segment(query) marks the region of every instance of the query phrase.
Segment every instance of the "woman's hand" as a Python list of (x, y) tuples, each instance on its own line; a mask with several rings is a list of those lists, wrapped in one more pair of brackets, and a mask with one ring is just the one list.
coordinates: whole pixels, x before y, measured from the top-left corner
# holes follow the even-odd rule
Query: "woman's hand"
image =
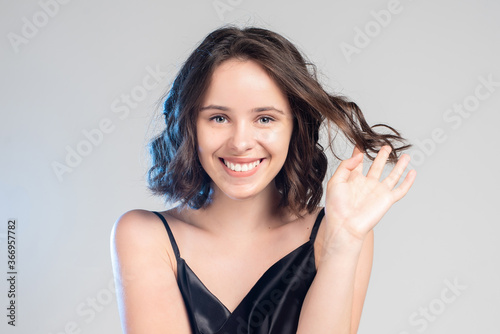
[(326, 231), (328, 239), (339, 236), (346, 237), (362, 242), (367, 233), (371, 231), (393, 204), (405, 196), (414, 182), (416, 175), (416, 170), (409, 171), (401, 184), (395, 188), (410, 160), (408, 153), (402, 155), (388, 176), (383, 180), (379, 181), (391, 149), (390, 145), (385, 145), (379, 151), (366, 176), (363, 175), (363, 154), (356, 146), (350, 159), (342, 161), (327, 185), (325, 209), (325, 215), (327, 223)]

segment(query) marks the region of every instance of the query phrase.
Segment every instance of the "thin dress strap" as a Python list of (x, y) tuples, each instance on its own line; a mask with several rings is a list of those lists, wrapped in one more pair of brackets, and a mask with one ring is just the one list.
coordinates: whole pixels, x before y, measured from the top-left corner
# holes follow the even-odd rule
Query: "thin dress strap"
[(324, 207), (323, 207), (318, 214), (318, 215), (315, 222), (311, 232), (310, 239), (310, 240), (314, 242), (321, 222), (325, 213), (324, 211)]
[(180, 257), (180, 253), (176, 242), (172, 232), (164, 216), (159, 213), (155, 211), (151, 211), (155, 214), (161, 219), (168, 233), (173, 250), (176, 257), (178, 260)]

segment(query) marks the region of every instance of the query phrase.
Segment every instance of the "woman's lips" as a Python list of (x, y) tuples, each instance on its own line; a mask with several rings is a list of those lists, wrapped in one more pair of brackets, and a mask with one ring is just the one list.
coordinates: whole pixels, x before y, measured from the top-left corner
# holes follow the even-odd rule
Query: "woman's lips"
[(264, 159), (260, 158), (247, 158), (229, 159), (219, 158), (225, 169), (230, 175), (235, 176), (240, 176), (240, 177), (253, 175), (259, 168), (260, 165)]

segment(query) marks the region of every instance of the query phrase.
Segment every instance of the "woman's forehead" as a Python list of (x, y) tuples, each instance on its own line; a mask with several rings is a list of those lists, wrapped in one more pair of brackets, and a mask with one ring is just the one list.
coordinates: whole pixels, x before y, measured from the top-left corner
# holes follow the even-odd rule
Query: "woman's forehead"
[(274, 80), (270, 77), (262, 66), (256, 62), (251, 60), (245, 60), (231, 59), (222, 63), (214, 70), (203, 100), (202, 107), (212, 104), (228, 107), (235, 106), (254, 108), (269, 106), (274, 106), (277, 110), (289, 109), (288, 100), (286, 95)]

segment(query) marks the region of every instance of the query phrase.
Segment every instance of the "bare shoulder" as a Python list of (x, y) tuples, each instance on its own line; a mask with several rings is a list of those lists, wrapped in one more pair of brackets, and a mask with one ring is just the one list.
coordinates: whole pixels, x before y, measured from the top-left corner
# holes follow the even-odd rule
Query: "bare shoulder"
[(111, 235), (112, 239), (116, 242), (125, 242), (135, 244), (139, 247), (141, 243), (145, 246), (151, 242), (158, 242), (162, 238), (158, 238), (159, 234), (158, 232), (165, 229), (160, 219), (153, 212), (140, 209), (135, 209), (126, 212), (119, 217), (114, 224)]
[(160, 257), (170, 265), (172, 262), (172, 255), (168, 246), (168, 236), (162, 221), (157, 215), (150, 211), (141, 209), (134, 209), (126, 212), (119, 217), (114, 224), (111, 233), (111, 244), (113, 248), (124, 256), (130, 256), (141, 253), (150, 253)]
[(131, 229), (136, 229), (135, 233), (136, 232), (143, 231), (147, 231), (150, 227), (151, 229), (154, 225), (158, 225), (158, 217), (152, 212), (147, 210), (139, 209), (134, 209), (126, 212), (119, 217), (115, 223), (113, 230), (123, 230), (127, 231)]
[(114, 223), (110, 238), (111, 254), (116, 286), (120, 315), (124, 332), (129, 333), (189, 333), (188, 318), (172, 266), (171, 256), (168, 250), (168, 235), (160, 218), (151, 211), (136, 209), (125, 212)]

